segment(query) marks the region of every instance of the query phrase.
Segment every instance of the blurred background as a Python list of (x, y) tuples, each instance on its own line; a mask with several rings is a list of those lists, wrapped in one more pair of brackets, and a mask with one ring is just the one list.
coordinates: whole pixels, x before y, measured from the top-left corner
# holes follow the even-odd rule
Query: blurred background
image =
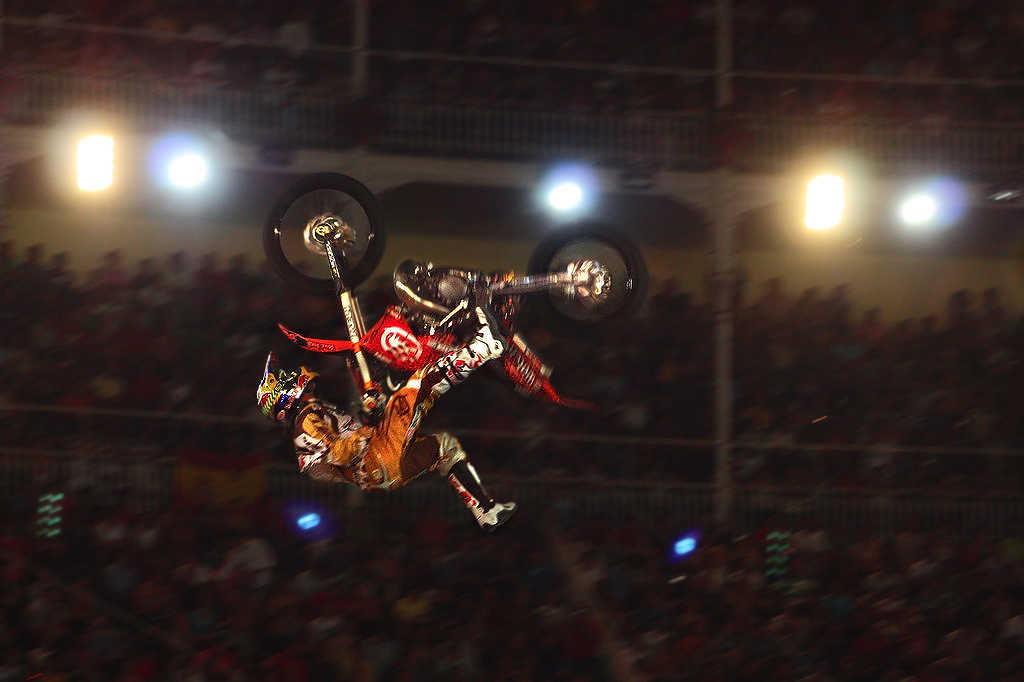
[[(755, 0), (516, 2), (357, 0), (275, 6), (260, 0), (92, 2), (0, 1), (0, 585), (0, 680), (988, 680), (1024, 676), (1024, 413), (1024, 261), (1021, 196), (1024, 191), (1024, 16), (1015, 2)], [(383, 264), (358, 293), (370, 321), (391, 301), (390, 270), (404, 258), (522, 272), (537, 241), (580, 218), (597, 218), (632, 236), (652, 271), (649, 300), (633, 323), (600, 339), (562, 339), (538, 327), (530, 333), (564, 394), (598, 402), (595, 416), (530, 402), (486, 381), (468, 382), (440, 403), (428, 426), (457, 434), (494, 496), (519, 502), (518, 515), (496, 535), (482, 535), (445, 483), (434, 476), (387, 496), (302, 478), (282, 434), (259, 416), (253, 398), (267, 351), (282, 344), (275, 325), (338, 334), (333, 303), (288, 290), (266, 268), (259, 233), (274, 201), (298, 177), (323, 170), (350, 174), (378, 193), (391, 229)], [(341, 392), (343, 368), (320, 359)]]

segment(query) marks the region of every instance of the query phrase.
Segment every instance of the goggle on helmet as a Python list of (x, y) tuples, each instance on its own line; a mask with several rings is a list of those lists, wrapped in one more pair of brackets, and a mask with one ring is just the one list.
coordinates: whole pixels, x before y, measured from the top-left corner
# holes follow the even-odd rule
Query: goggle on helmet
[(297, 372), (281, 369), (275, 353), (269, 353), (262, 380), (256, 392), (257, 401), (264, 416), (272, 421), (280, 423), (291, 423), (302, 395), (318, 374), (303, 366)]

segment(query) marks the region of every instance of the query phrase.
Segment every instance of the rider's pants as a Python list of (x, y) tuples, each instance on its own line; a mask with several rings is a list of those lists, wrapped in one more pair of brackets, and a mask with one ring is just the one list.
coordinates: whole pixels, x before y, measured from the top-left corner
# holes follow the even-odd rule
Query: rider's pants
[(365, 489), (392, 489), (401, 487), (424, 473), (440, 468), (440, 473), (445, 476), (454, 463), (465, 458), (465, 453), (455, 438), (447, 434), (417, 435), (422, 420), (432, 407), (434, 398), (429, 390), (421, 390), (421, 383), (425, 374), (434, 368), (429, 367), (416, 372), (405, 385), (391, 396), (381, 420), (376, 426), (364, 426), (342, 435), (324, 428), (325, 420), (313, 416), (328, 407), (322, 403), (315, 409), (302, 411), (296, 421), (296, 443), (304, 436), (324, 447), (322, 462), (336, 467), (342, 478)]

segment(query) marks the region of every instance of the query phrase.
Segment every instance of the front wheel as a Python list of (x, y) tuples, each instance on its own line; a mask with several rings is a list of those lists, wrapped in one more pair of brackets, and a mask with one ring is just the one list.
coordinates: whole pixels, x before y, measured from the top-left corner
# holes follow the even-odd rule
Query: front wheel
[(353, 289), (367, 279), (379, 264), (386, 245), (387, 227), (379, 201), (370, 189), (354, 178), (336, 173), (325, 172), (304, 176), (289, 187), (273, 206), (263, 229), (264, 251), (275, 273), (287, 283), (307, 293), (333, 294), (336, 284), (332, 278), (323, 246), (311, 238), (310, 229), (313, 222), (326, 216), (336, 218), (350, 229), (351, 240), (343, 248), (345, 263), (342, 279), (347, 289)]
[(578, 339), (597, 339), (614, 330), (636, 313), (645, 300), (648, 284), (648, 272), (645, 259), (633, 240), (624, 234), (602, 223), (588, 222), (557, 232), (540, 243), (530, 259), (528, 270), (530, 275), (564, 272), (574, 263), (586, 261), (599, 263), (608, 275), (607, 293), (598, 300), (582, 300), (568, 291), (557, 289), (529, 295), (529, 304), (539, 322), (555, 334)]

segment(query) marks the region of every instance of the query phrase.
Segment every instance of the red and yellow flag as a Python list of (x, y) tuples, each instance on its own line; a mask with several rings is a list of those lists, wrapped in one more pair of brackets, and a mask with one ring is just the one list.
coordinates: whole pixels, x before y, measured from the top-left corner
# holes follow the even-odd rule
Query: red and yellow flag
[(266, 488), (266, 461), (264, 456), (259, 454), (228, 454), (198, 449), (191, 449), (180, 452), (176, 480), (176, 486), (179, 498), (183, 503), (225, 507), (249, 504), (258, 500), (263, 496)]

